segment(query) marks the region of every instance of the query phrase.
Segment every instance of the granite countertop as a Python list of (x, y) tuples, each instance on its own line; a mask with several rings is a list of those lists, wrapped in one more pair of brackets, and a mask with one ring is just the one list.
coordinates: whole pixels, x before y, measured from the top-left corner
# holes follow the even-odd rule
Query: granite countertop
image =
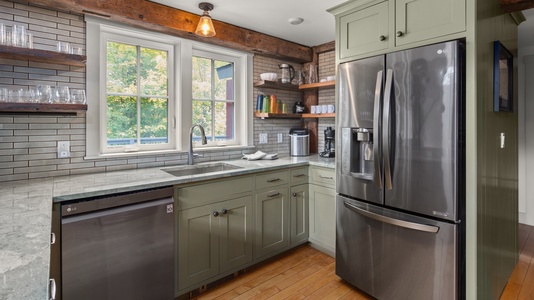
[(0, 299), (11, 300), (23, 299), (27, 300), (48, 299), (47, 294), (49, 279), (51, 219), (52, 203), (57, 202), (150, 188), (175, 185), (226, 177), (242, 175), (288, 167), (312, 165), (330, 168), (335, 168), (334, 158), (322, 158), (314, 155), (307, 157), (288, 157), (275, 160), (263, 160), (257, 161), (235, 160), (224, 162), (243, 167), (239, 169), (205, 174), (176, 177), (165, 172), (158, 168), (153, 168), (48, 178), (2, 183), (0, 187), (0, 272), (2, 276), (0, 286)]

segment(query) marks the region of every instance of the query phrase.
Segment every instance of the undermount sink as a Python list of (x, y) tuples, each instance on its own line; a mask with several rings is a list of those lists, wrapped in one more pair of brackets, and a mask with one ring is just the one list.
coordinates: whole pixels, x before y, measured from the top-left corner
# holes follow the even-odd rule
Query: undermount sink
[(229, 164), (225, 163), (212, 163), (208, 164), (190, 165), (170, 168), (161, 169), (170, 174), (178, 177), (182, 176), (203, 174), (230, 170), (241, 169), (242, 167)]

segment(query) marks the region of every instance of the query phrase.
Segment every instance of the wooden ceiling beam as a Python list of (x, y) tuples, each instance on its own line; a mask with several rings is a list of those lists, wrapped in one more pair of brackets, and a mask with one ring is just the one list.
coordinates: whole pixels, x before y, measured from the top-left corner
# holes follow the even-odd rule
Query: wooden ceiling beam
[(251, 52), (267, 56), (285, 59), (298, 62), (310, 62), (313, 58), (312, 48), (268, 35), (215, 20), (213, 21), (216, 32), (216, 36), (209, 38), (200, 37), (194, 34), (200, 17), (199, 15), (180, 10), (156, 3), (144, 0), (28, 0), (31, 5), (72, 12), (74, 13), (92, 15), (131, 25), (138, 28), (146, 29), (171, 35), (217, 45)]
[(500, 0), (500, 6), (502, 11), (508, 13), (516, 12), (521, 11), (527, 9), (534, 8), (534, 0)]

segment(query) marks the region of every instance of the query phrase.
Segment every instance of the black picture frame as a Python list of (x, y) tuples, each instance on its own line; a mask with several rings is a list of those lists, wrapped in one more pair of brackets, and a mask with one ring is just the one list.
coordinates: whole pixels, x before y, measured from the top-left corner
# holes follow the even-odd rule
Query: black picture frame
[(513, 112), (513, 56), (511, 52), (502, 45), (499, 41), (495, 41), (494, 46), (494, 112)]

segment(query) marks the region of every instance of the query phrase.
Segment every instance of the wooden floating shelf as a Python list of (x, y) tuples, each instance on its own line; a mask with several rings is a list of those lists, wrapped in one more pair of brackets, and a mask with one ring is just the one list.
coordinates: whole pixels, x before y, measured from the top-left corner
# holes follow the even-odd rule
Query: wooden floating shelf
[(0, 103), (0, 113), (30, 113), (67, 114), (75, 115), (79, 112), (83, 112), (87, 111), (87, 104), (59, 104), (37, 103)]
[(334, 113), (328, 113), (314, 114), (304, 113), (306, 114), (302, 114), (302, 118), (335, 118), (336, 114)]
[(276, 81), (262, 81), (264, 80), (260, 81), (254, 82), (254, 87), (269, 88), (275, 89), (279, 89), (293, 91), (297, 91), (299, 90), (299, 86), (290, 84), (288, 83), (283, 83)]
[(75, 66), (80, 66), (82, 67), (86, 65), (87, 57), (83, 55), (77, 55), (45, 50), (24, 48), (20, 47), (14, 47), (10, 46), (0, 45), (0, 58), (12, 59), (17, 60), (28, 60), (56, 64)]
[(302, 115), (303, 114), (299, 114), (279, 113), (261, 113), (255, 112), (254, 115), (256, 117), (264, 119), (265, 118), (276, 118), (295, 119), (300, 119)]
[(317, 89), (326, 88), (334, 88), (336, 82), (334, 81), (326, 81), (328, 82), (323, 82), (307, 84), (300, 85), (299, 88), (301, 90)]

